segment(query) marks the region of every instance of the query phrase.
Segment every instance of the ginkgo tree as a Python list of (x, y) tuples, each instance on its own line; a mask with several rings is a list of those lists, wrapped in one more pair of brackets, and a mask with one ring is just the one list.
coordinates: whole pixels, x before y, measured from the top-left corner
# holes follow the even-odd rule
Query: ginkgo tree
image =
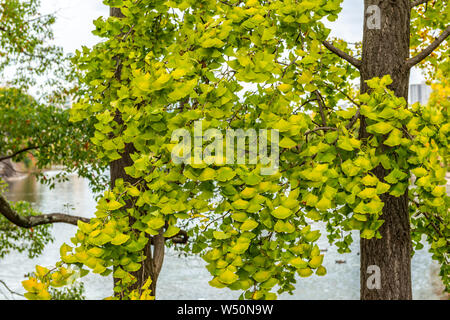
[[(442, 265), (441, 276), (448, 289), (448, 198), (445, 191), (445, 164), (448, 159), (448, 109), (437, 106), (407, 105), (409, 70), (435, 51), (442, 55), (448, 54), (448, 47), (439, 45), (449, 36), (447, 1), (365, 1), (365, 8), (375, 5), (379, 8), (378, 25), (365, 21), (361, 58), (343, 40), (331, 41), (323, 20), (336, 20), (343, 1), (175, 0), (105, 0), (111, 8), (111, 17), (95, 21), (95, 34), (106, 39), (91, 49), (83, 48), (74, 60), (81, 71), (86, 93), (71, 109), (72, 122), (96, 118), (95, 133), (91, 138), (99, 158), (111, 167), (111, 187), (99, 201), (95, 215), (89, 222), (79, 221), (76, 235), (61, 247), (61, 260), (53, 270), (37, 266), (36, 275), (23, 283), (29, 299), (48, 299), (48, 286), (65, 286), (79, 272), (83, 275), (89, 271), (114, 277), (114, 297), (118, 299), (153, 299), (164, 258), (165, 245), (186, 232), (190, 239), (185, 251), (202, 255), (211, 274), (210, 286), (241, 291), (244, 299), (275, 299), (279, 293), (292, 292), (298, 277), (327, 274), (317, 242), (321, 234), (311, 226), (313, 220), (326, 222), (329, 241), (337, 245), (340, 252), (348, 252), (352, 239), (349, 231), (359, 230), (361, 237), (361, 299), (411, 299), (411, 254), (424, 234), (431, 245), (432, 256)], [(172, 157), (179, 142), (172, 134), (180, 128), (192, 133), (193, 139), (199, 138), (194, 128), (199, 122), (205, 130), (276, 130), (279, 134), (279, 169), (271, 175), (260, 174), (267, 163), (243, 164), (226, 161), (191, 161), (179, 165)], [(381, 272), (380, 288), (374, 289), (366, 284), (369, 266), (377, 266)], [(441, 35), (427, 46), (413, 41), (422, 32), (441, 31)], [(199, 153), (215, 157), (206, 151), (216, 137), (203, 138), (201, 147), (180, 155), (192, 157)], [(419, 53), (410, 59), (410, 41)], [(359, 93), (352, 83), (359, 77), (361, 81)]]

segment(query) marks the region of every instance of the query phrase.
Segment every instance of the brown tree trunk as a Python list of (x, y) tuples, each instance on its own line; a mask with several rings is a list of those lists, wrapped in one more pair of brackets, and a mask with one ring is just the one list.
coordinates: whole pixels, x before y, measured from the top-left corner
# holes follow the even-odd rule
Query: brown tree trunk
[[(412, 299), (411, 276), (411, 244), (410, 225), (408, 205), (408, 190), (403, 196), (395, 197), (385, 193), (381, 198), (384, 203), (383, 214), (381, 219), (386, 220), (380, 230), (383, 239), (361, 239), (360, 247), (361, 251), (361, 263), (360, 292), (362, 300), (383, 300)], [(405, 67), (405, 62), (409, 57), (410, 31), (410, 0), (364, 0), (365, 10), (371, 5), (375, 5), (380, 8), (381, 18), (380, 28), (373, 28), (373, 24), (369, 24), (366, 16), (364, 26), (363, 46), (361, 72), (361, 93), (367, 92), (368, 88), (365, 81), (375, 77), (380, 77), (390, 74), (394, 82), (389, 87), (399, 97), (404, 97), (408, 102), (409, 74), (409, 69)], [(377, 266), (380, 273), (380, 288), (374, 288), (366, 282), (373, 280), (370, 266)], [(381, 165), (374, 170), (374, 174), (382, 181), (388, 173)], [(367, 138), (365, 118), (361, 117), (360, 135), (362, 139)]]
[[(8, 178), (12, 177), (17, 174), (16, 173), (13, 162), (9, 159), (2, 161), (0, 161), (0, 178)], [(1, 159), (1, 154), (0, 157)]]
[[(144, 250), (145, 258), (142, 269), (132, 273), (132, 275), (138, 280), (128, 289), (132, 290), (141, 288), (149, 277), (153, 280), (150, 288), (152, 291), (152, 295), (156, 296), (156, 288), (157, 282), (162, 266), (164, 258), (165, 248), (163, 229), (161, 229), (160, 234), (153, 237), (149, 237), (149, 241)], [(116, 179), (123, 179), (123, 181), (133, 184), (137, 183), (137, 180), (127, 175), (124, 168), (134, 165), (130, 155), (136, 151), (132, 144), (126, 144), (124, 152), (121, 154), (121, 158), (110, 163), (110, 180), (111, 188), (114, 188)], [(110, 8), (110, 15), (116, 17), (122, 18), (124, 17), (119, 8)], [(117, 111), (114, 121), (119, 124), (123, 121), (120, 113)], [(118, 61), (119, 65), (118, 71), (116, 73), (116, 77), (119, 82), (121, 79), (121, 72), (120, 61)], [(130, 217), (130, 225), (133, 225), (135, 221), (134, 218)], [(119, 279), (114, 279), (115, 284)], [(130, 207), (131, 203), (126, 205)]]

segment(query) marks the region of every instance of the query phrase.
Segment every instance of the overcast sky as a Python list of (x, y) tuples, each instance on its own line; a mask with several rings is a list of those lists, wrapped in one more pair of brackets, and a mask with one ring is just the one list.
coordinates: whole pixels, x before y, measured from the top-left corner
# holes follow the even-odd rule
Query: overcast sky
[[(57, 20), (54, 26), (55, 40), (56, 44), (62, 46), (67, 54), (79, 49), (82, 45), (91, 46), (101, 40), (90, 33), (94, 28), (92, 21), (101, 16), (105, 17), (109, 15), (109, 9), (103, 4), (101, 0), (41, 0), (43, 13), (56, 12)], [(345, 0), (342, 11), (339, 15), (339, 19), (332, 23), (326, 23), (332, 30), (331, 36), (339, 37), (349, 42), (356, 42), (362, 40), (363, 19), (363, 0)], [(411, 83), (417, 83), (423, 81), (423, 77), (417, 72), (413, 72), (411, 78)]]

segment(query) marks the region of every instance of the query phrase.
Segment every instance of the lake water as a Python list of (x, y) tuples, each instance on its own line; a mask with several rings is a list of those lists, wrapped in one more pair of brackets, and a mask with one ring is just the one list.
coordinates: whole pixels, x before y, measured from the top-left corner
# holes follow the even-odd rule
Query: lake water
[[(283, 294), (278, 299), (359, 299), (359, 244), (356, 232), (352, 248), (352, 253), (342, 255), (329, 245), (324, 234), (319, 241), (320, 249), (326, 249), (324, 263), (328, 273), (325, 277), (314, 276), (304, 279), (298, 279), (297, 288), (293, 295)], [(14, 201), (25, 200), (33, 203), (34, 207), (45, 213), (60, 212), (86, 217), (92, 217), (96, 206), (92, 193), (86, 180), (71, 175), (69, 181), (57, 184), (56, 188), (52, 190), (39, 184), (31, 176), (10, 183), (10, 190), (7, 196), (9, 200)], [(174, 252), (168, 251), (158, 283), (158, 299), (187, 299), (194, 300), (203, 299), (222, 300), (237, 299), (240, 293), (227, 289), (217, 289), (209, 286), (208, 282), (211, 278), (202, 259), (198, 257), (181, 258)], [(65, 242), (70, 244), (70, 239), (74, 234), (77, 227), (63, 224), (55, 224), (52, 231), (55, 241), (47, 246), (42, 255), (32, 260), (28, 258), (26, 254), (13, 253), (0, 260), (0, 278), (14, 291), (23, 293), (24, 289), (20, 286), (25, 274), (34, 270), (35, 265), (52, 266), (59, 258), (59, 248)], [(416, 253), (412, 261), (413, 299), (441, 299), (440, 290), (442, 286), (437, 275), (438, 267), (431, 259), (431, 254), (424, 250)], [(86, 298), (91, 300), (104, 298), (112, 295), (112, 278), (89, 274), (84, 280)], [(16, 299), (20, 297), (10, 295), (0, 284), (0, 299)], [(313, 227), (324, 230), (323, 226), (319, 224)], [(49, 171), (49, 176), (56, 173)], [(338, 260), (346, 263), (335, 263)], [(67, 208), (72, 206), (73, 210)]]

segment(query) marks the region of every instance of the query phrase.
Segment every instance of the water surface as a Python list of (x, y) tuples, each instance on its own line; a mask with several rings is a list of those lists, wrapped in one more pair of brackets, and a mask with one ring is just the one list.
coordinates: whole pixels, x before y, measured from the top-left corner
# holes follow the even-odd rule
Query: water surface
[[(355, 233), (355, 241), (352, 246), (352, 253), (340, 255), (334, 247), (330, 247), (325, 236), (319, 239), (319, 248), (326, 249), (324, 263), (328, 272), (325, 277), (314, 276), (304, 279), (298, 279), (297, 288), (293, 295), (285, 294), (281, 295), (279, 299), (359, 299), (359, 245), (358, 238)], [(69, 181), (57, 184), (55, 189), (51, 190), (46, 186), (39, 185), (32, 177), (28, 177), (10, 182), (10, 192), (6, 195), (10, 201), (26, 200), (32, 203), (34, 207), (45, 213), (61, 212), (86, 217), (92, 217), (96, 206), (92, 193), (86, 180), (70, 175)], [(238, 298), (239, 293), (228, 289), (217, 289), (209, 286), (208, 281), (212, 279), (205, 267), (204, 261), (198, 257), (181, 258), (174, 251), (168, 251), (157, 287), (158, 299), (188, 299), (195, 300), (202, 299), (225, 300)], [(25, 274), (34, 270), (36, 264), (49, 267), (59, 260), (59, 248), (65, 242), (69, 244), (76, 230), (76, 226), (61, 224), (55, 224), (52, 231), (55, 241), (47, 246), (42, 255), (34, 259), (29, 259), (26, 254), (12, 253), (0, 261), (0, 280), (5, 281), (12, 290), (23, 293), (24, 289), (20, 286)], [(412, 263), (413, 299), (440, 299), (438, 287), (441, 281), (437, 278), (437, 266), (431, 259), (431, 255), (425, 249), (415, 254)], [(112, 278), (90, 274), (84, 278), (87, 299), (101, 299), (112, 295)], [(11, 296), (0, 284), (0, 299), (17, 299), (17, 296)], [(320, 225), (315, 225), (314, 228), (325, 229)], [(338, 260), (346, 263), (335, 263)], [(49, 172), (50, 176), (56, 172)]]

